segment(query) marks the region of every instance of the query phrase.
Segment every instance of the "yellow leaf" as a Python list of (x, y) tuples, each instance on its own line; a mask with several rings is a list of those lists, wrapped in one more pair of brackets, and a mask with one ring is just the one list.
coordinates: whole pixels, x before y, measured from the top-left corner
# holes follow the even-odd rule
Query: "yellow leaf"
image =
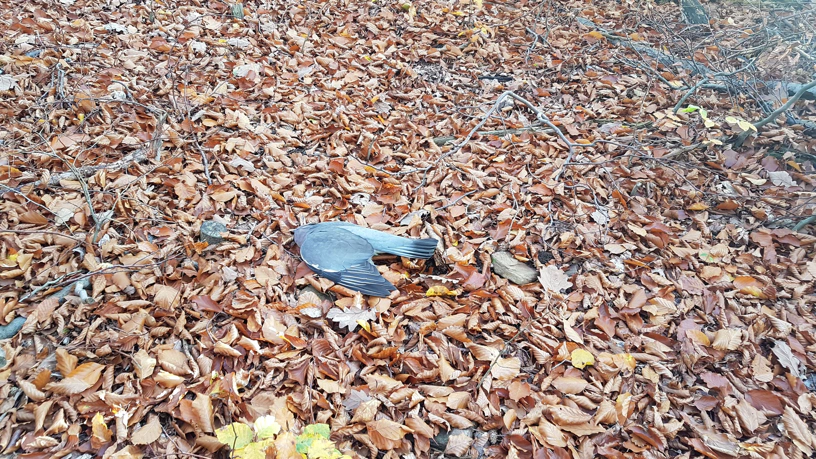
[(624, 354), (620, 354), (625, 365), (629, 367), (633, 371), (636, 367), (637, 363), (635, 358), (630, 353), (626, 353)]
[(321, 437), (313, 440), (306, 453), (308, 459), (340, 459), (343, 455), (336, 448), (333, 442), (327, 439)]
[(571, 356), (571, 362), (574, 368), (582, 369), (589, 365), (594, 365), (595, 360), (593, 355), (589, 352), (583, 349), (578, 348), (572, 351)]
[(437, 285), (429, 288), (426, 293), (426, 296), (430, 297), (437, 296), (456, 296), (459, 294), (459, 290), (450, 290), (443, 285)]
[(758, 298), (764, 299), (767, 297), (766, 296), (763, 291), (759, 288), (755, 286), (748, 286), (741, 289), (740, 288), (740, 293), (751, 295)]
[(101, 443), (106, 443), (110, 441), (112, 437), (112, 432), (107, 426), (104, 420), (104, 416), (98, 411), (94, 416), (92, 420), (92, 428), (93, 436), (95, 440)]
[(792, 161), (787, 161), (786, 164), (790, 166), (792, 168), (801, 173), (802, 171), (802, 170), (799, 164), (794, 161), (790, 160)]
[(696, 211), (700, 211), (705, 210), (709, 207), (706, 204), (699, 202), (693, 204), (688, 207), (688, 210)]
[(247, 424), (236, 422), (216, 430), (216, 436), (219, 442), (223, 444), (228, 445), (231, 449), (236, 450), (243, 448), (254, 440), (254, 435), (252, 429)]
[(481, 0), (473, 0), (473, 3), (476, 5), (477, 9), (481, 10), (483, 7), (483, 1)]
[(739, 120), (738, 123), (739, 127), (744, 131), (752, 130), (756, 132), (757, 130), (756, 126), (753, 124), (747, 121), (743, 120)]

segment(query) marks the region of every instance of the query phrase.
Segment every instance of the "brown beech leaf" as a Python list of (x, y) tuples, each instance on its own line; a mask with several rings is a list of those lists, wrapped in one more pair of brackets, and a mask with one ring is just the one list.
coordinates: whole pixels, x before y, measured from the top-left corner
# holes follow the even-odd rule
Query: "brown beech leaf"
[(498, 358), (500, 354), (500, 350), (493, 347), (481, 345), (473, 343), (466, 343), (465, 345), (470, 351), (477, 360), (489, 362), (493, 362)]
[(154, 370), (157, 362), (157, 360), (149, 355), (144, 349), (141, 349), (133, 355), (133, 362), (136, 375), (141, 380), (152, 376)]
[(531, 431), (536, 437), (542, 443), (551, 447), (563, 448), (567, 446), (567, 437), (559, 427), (543, 419), (536, 429), (531, 429)]
[(587, 423), (592, 419), (591, 415), (577, 408), (560, 405), (556, 405), (554, 406), (550, 406), (549, 409), (553, 419), (558, 426), (562, 427), (566, 425), (575, 425)]
[(176, 289), (170, 286), (162, 285), (157, 285), (153, 287), (154, 299), (156, 305), (164, 309), (172, 310), (181, 302), (181, 293)]
[(192, 425), (198, 430), (202, 432), (210, 433), (214, 432), (213, 423), (213, 407), (212, 402), (209, 396), (204, 394), (197, 394), (194, 400), (187, 399), (181, 400), (179, 407), (179, 411), (182, 419)]
[(75, 356), (71, 355), (68, 351), (63, 348), (57, 348), (55, 352), (56, 353), (57, 369), (65, 378), (75, 369), (79, 359)]
[(579, 394), (586, 388), (589, 383), (582, 378), (561, 376), (552, 381), (553, 386), (561, 392), (567, 394)]
[(47, 389), (62, 395), (73, 395), (78, 394), (90, 388), (97, 383), (105, 366), (94, 362), (87, 362), (77, 367), (65, 378), (60, 381), (48, 384)]
[(812, 431), (807, 425), (796, 413), (791, 407), (786, 407), (782, 417), (782, 425), (788, 438), (790, 438), (803, 454), (809, 456), (813, 453), (813, 448), (816, 447), (816, 440)]
[(508, 358), (499, 358), (491, 370), (493, 377), (502, 381), (508, 381), (513, 379), (519, 375), (521, 364), (520, 358), (514, 357), (510, 357)]
[(469, 436), (463, 433), (459, 434), (450, 435), (444, 451), (445, 454), (458, 457), (461, 456), (465, 456), (473, 442), (473, 439)]
[(159, 350), (157, 356), (159, 365), (166, 371), (175, 375), (182, 376), (190, 374), (191, 370), (189, 367), (186, 355), (182, 352), (174, 349), (165, 349)]
[(373, 421), (375, 416), (376, 415), (381, 404), (380, 400), (368, 400), (360, 404), (355, 411), (351, 423), (367, 423)]
[(136, 445), (146, 445), (154, 442), (159, 439), (162, 433), (162, 428), (158, 416), (151, 415), (146, 423), (132, 434), (131, 441)]
[(380, 420), (368, 422), (366, 428), (373, 444), (379, 449), (384, 450), (389, 450), (397, 448), (406, 434), (412, 432), (409, 428), (393, 421), (386, 419), (380, 419)]

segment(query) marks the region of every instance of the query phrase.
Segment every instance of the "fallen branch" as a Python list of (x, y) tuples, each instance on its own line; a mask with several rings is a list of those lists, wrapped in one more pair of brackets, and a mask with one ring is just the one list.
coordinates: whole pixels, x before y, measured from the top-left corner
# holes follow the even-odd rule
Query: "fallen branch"
[[(552, 128), (543, 128), (538, 123), (530, 126), (518, 128), (500, 130), (486, 131), (480, 131), (476, 134), (480, 136), (489, 136), (493, 135), (501, 137), (508, 134), (517, 134), (525, 132), (542, 133), (553, 133)], [(443, 146), (454, 141), (457, 138), (454, 136), (433, 137), (433, 142), (438, 146)]]
[(583, 144), (572, 143), (566, 136), (555, 124), (551, 122), (545, 113), (539, 109), (529, 101), (512, 91), (504, 91), (497, 99), (487, 113), (483, 116), (478, 124), (471, 129), (463, 140), (448, 151), (443, 154), (432, 164), (424, 168), (415, 169), (410, 172), (423, 172), (422, 182), (414, 189), (417, 190), (426, 184), (428, 173), (447, 158), (461, 150), (484, 125), (496, 111), (503, 107), (503, 103), (507, 98), (511, 98), (524, 105), (536, 114), (536, 119), (540, 123), (529, 127), (536, 127), (544, 124), (550, 128), (550, 132), (556, 134), (567, 147), (569, 151), (567, 159), (554, 176), (554, 180), (558, 180), (572, 160), (575, 151), (575, 147), (594, 147), (598, 142)]
[[(136, 150), (123, 158), (114, 162), (90, 166), (82, 166), (73, 170), (53, 175), (48, 180), (47, 185), (52, 186), (59, 185), (62, 180), (83, 179), (90, 177), (100, 170), (117, 171), (128, 167), (135, 162), (138, 162), (147, 159), (147, 153), (151, 149), (149, 147)], [(38, 181), (33, 184), (37, 186), (42, 185), (42, 181)]]
[[(703, 78), (702, 85), (694, 85), (685, 96), (686, 100), (691, 92), (703, 87), (721, 91), (728, 90), (728, 85), (711, 85), (708, 81), (716, 77), (731, 76), (740, 71), (728, 72), (716, 72), (704, 65), (691, 59), (677, 59), (650, 46), (634, 42), (627, 37), (616, 35), (598, 26), (593, 22), (587, 19), (579, 17), (575, 20), (582, 25), (597, 31), (612, 43), (626, 47), (653, 59), (662, 65), (669, 68), (679, 65), (694, 75), (698, 75)], [(770, 87), (781, 83), (792, 99), (798, 93), (800, 98), (805, 95), (816, 98), (816, 91), (811, 84), (802, 85), (797, 83), (778, 81), (757, 81), (755, 83)], [(800, 119), (786, 112), (789, 125), (802, 125), (805, 129), (805, 134), (816, 135), (816, 122)], [(767, 104), (759, 103), (760, 107), (767, 114), (766, 118), (775, 117), (791, 108), (792, 103), (783, 105), (784, 109), (772, 110)], [(681, 89), (672, 85), (668, 85), (674, 90)]]
[(759, 128), (775, 120), (779, 115), (787, 110), (805, 94), (812, 88), (816, 87), (816, 79), (814, 81), (799, 87), (798, 91), (783, 105), (775, 110), (764, 119), (754, 124), (755, 127)]

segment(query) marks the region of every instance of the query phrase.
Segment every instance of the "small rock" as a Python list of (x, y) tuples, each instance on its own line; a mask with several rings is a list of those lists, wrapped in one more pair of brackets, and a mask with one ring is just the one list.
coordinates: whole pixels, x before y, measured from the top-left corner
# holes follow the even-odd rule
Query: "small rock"
[(501, 277), (507, 279), (516, 284), (523, 285), (537, 281), (538, 274), (537, 270), (524, 263), (519, 261), (509, 252), (494, 252), (491, 256), (493, 271)]
[(445, 450), (450, 439), (450, 437), (460, 435), (464, 435), (472, 439), (474, 433), (474, 429), (458, 429), (456, 428), (449, 431), (440, 431), (432, 440), (432, 446), (440, 450)]
[(224, 239), (220, 234), (227, 231), (226, 226), (222, 223), (212, 220), (202, 223), (200, 231), (200, 241), (205, 242), (212, 246), (221, 243)]
[[(26, 320), (26, 318), (21, 316), (16, 316), (10, 323), (6, 325), (0, 325), (0, 340), (8, 339), (14, 337), (17, 333), (22, 327)], [(0, 364), (0, 368), (4, 366), (4, 364)], [(5, 356), (3, 356), (3, 360), (5, 360)]]
[(91, 288), (91, 283), (89, 279), (85, 278), (66, 286), (51, 296), (51, 298), (57, 298), (60, 304), (62, 304), (67, 296), (72, 295), (77, 296), (87, 303), (89, 298), (86, 291)]

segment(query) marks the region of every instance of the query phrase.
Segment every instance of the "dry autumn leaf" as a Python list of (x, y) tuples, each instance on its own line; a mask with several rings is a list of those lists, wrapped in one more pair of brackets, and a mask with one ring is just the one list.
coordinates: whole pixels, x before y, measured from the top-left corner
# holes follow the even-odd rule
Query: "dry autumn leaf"
[[(290, 458), (391, 457), (806, 457), (816, 451), (816, 366), (814, 168), (813, 4), (782, 2), (739, 8), (728, 2), (707, 2), (698, 15), (671, 2), (520, 2), (335, 1), (167, 2), (0, 0), (3, 123), (0, 132), (0, 380), (0, 451), (21, 457), (71, 457), (90, 453), (118, 459), (160, 456)], [(412, 239), (432, 238), (438, 250), (426, 259), (377, 253), (372, 262), (394, 289), (384, 298), (363, 295), (310, 271), (292, 234), (300, 225), (338, 220)], [(239, 451), (223, 445), (223, 428), (246, 425)], [(347, 261), (362, 247), (342, 250)]]

